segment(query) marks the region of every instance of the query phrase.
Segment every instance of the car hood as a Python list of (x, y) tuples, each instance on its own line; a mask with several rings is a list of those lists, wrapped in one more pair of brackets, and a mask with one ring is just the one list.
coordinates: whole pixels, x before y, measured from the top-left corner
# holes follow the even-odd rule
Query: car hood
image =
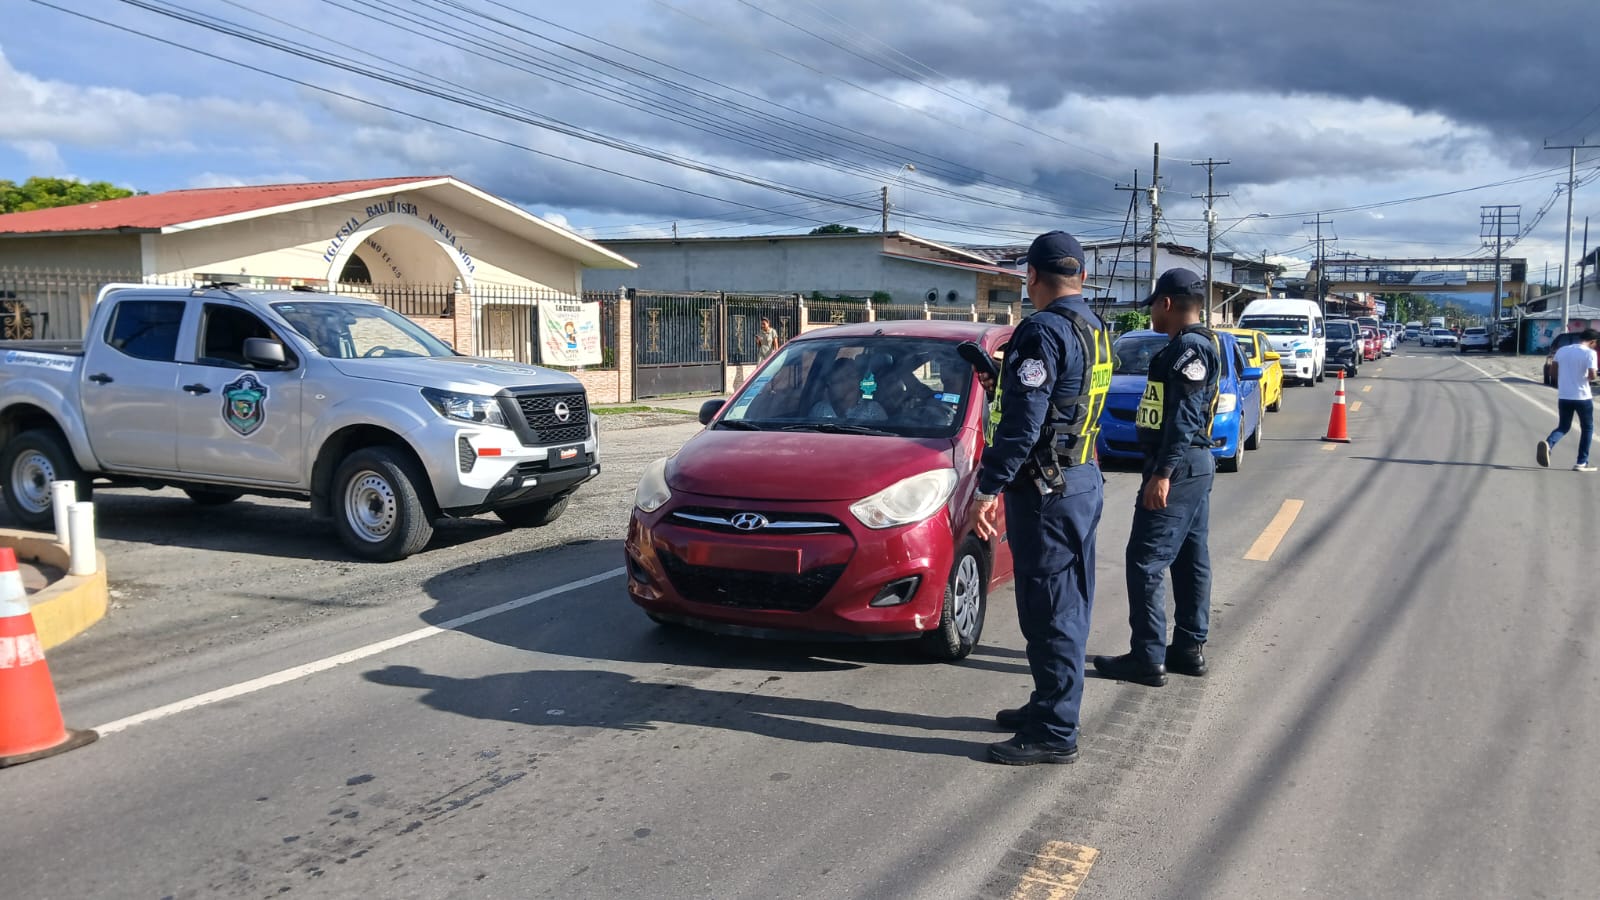
[(859, 500), (914, 474), (953, 466), (953, 439), (913, 438), (830, 434), (814, 432), (759, 432), (707, 429), (690, 439), (669, 462), (665, 473), (670, 488), (703, 495), (756, 500)]
[(491, 395), (505, 388), (533, 386), (581, 389), (581, 383), (571, 375), (536, 366), (467, 356), (446, 357), (408, 357), (328, 360), (336, 370), (348, 377), (420, 387), (430, 387), (458, 392)]
[(1127, 375), (1113, 375), (1108, 392), (1110, 396), (1129, 395), (1138, 396), (1142, 395), (1148, 378), (1142, 374), (1129, 374)]

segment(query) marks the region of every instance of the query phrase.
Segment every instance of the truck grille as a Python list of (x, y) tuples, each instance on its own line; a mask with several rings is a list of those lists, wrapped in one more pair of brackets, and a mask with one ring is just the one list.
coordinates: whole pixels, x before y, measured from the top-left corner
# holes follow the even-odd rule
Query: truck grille
[(781, 574), (692, 565), (666, 551), (659, 555), (663, 566), (676, 591), (689, 601), (742, 609), (799, 612), (810, 611), (823, 599), (843, 574), (845, 565), (820, 566), (798, 574)]
[[(517, 396), (515, 400), (537, 445), (566, 444), (583, 442), (589, 438), (588, 411), (585, 394), (579, 393)], [(568, 418), (563, 422), (557, 415), (557, 407), (564, 407)]]

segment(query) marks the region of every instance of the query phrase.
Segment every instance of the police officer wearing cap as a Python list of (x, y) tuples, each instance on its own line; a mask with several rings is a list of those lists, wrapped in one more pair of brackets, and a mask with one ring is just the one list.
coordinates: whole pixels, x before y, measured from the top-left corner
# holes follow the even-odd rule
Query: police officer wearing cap
[[(1209, 502), (1215, 468), (1210, 427), (1217, 402), (1221, 370), (1220, 346), (1215, 334), (1199, 324), (1205, 292), (1203, 278), (1191, 270), (1176, 267), (1163, 273), (1142, 305), (1150, 305), (1153, 329), (1167, 334), (1172, 339), (1150, 362), (1146, 387), (1136, 414), (1137, 433), (1144, 453), (1143, 478), (1126, 553), (1126, 579), (1130, 608), (1131, 652), (1118, 657), (1095, 656), (1095, 669), (1108, 677), (1154, 687), (1165, 685), (1168, 671), (1199, 677), (1207, 671), (1202, 649), (1208, 635), (1211, 575), (1208, 545)], [(1163, 574), (1170, 566), (1176, 618), (1172, 644), (1167, 646)]]
[(1056, 230), (1034, 239), (1027, 257), (1026, 292), (1035, 310), (1013, 333), (1001, 376), (1001, 415), (982, 461), (971, 517), (980, 538), (995, 539), (999, 524), (998, 495), (1004, 493), (1006, 530), (1014, 561), (1016, 602), (1035, 689), (1026, 705), (997, 713), (996, 725), (1016, 732), (1015, 738), (989, 746), (990, 760), (1008, 765), (1075, 762), (1085, 654), (1094, 587), (1094, 539), (1103, 504), (1103, 479), (1093, 452), (1098, 420), (1110, 380), (1111, 362), (1108, 334), (1082, 297), (1084, 253), (1076, 238)]

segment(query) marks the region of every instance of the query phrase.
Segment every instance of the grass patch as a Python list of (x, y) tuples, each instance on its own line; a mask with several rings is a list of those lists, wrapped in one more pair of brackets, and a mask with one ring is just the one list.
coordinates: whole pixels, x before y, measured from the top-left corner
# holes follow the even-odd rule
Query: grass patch
[(699, 413), (679, 409), (638, 405), (610, 407), (593, 407), (592, 411), (598, 416), (649, 413), (659, 413), (690, 416), (695, 416)]

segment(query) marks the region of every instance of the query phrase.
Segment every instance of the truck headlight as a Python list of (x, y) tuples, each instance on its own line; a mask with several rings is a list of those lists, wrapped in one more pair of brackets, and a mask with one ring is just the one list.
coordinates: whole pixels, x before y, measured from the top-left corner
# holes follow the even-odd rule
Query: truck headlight
[(453, 420), (498, 427), (508, 427), (499, 399), (489, 396), (457, 393), (424, 387), (421, 392), (425, 399), (441, 416)]
[(934, 469), (905, 479), (851, 505), (850, 511), (864, 526), (874, 529), (883, 529), (918, 522), (926, 519), (947, 503), (958, 479), (954, 469)]
[(636, 488), (635, 505), (641, 512), (650, 513), (660, 508), (671, 499), (671, 492), (665, 477), (665, 469), (668, 459), (660, 458), (647, 465)]
[(1313, 355), (1313, 349), (1308, 347), (1297, 347), (1294, 352), (1295, 358), (1311, 358)]
[(1238, 404), (1238, 395), (1233, 393), (1220, 393), (1215, 412), (1217, 414), (1233, 413), (1237, 408)]

